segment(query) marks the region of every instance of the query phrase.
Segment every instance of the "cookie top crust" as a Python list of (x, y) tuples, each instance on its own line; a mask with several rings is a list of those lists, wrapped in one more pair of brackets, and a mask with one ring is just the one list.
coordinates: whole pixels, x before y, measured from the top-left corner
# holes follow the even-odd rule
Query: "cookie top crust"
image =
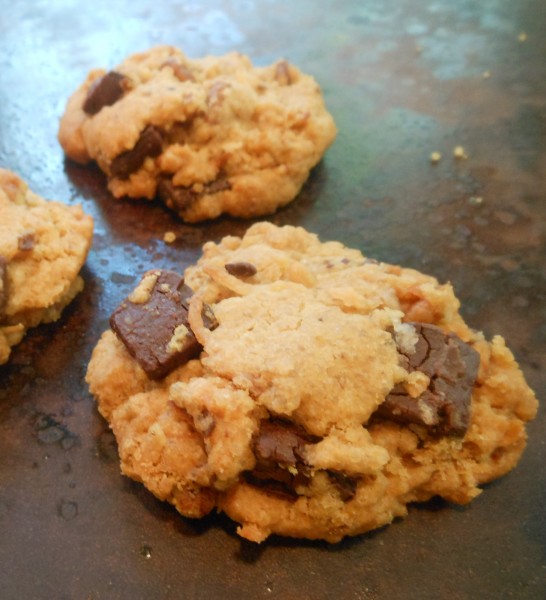
[[(451, 286), (414, 270), (377, 262), (336, 242), (324, 242), (301, 228), (260, 223), (251, 226), (243, 238), (226, 236), (220, 243), (206, 243), (200, 260), (177, 279), (167, 272), (155, 273), (185, 286), (184, 309), (174, 311), (201, 347), (196, 357), (176, 361), (157, 378), (146, 373), (146, 356), (139, 356), (140, 343), (154, 333), (132, 331), (137, 339), (128, 340), (107, 330), (95, 348), (86, 379), (118, 441), (123, 472), (142, 482), (157, 496), (170, 502), (184, 515), (198, 517), (217, 507), (240, 524), (238, 534), (259, 543), (272, 534), (335, 541), (379, 527), (405, 515), (410, 502), (427, 500), (436, 494), (463, 505), (480, 493), (479, 484), (500, 476), (514, 467), (526, 443), (524, 423), (536, 415), (537, 401), (500, 336), (489, 342), (465, 324)], [(140, 311), (156, 307), (157, 283), (151, 286), (148, 273), (122, 306), (132, 301)], [(167, 335), (156, 333), (164, 347), (178, 325)], [(184, 456), (184, 464), (175, 461), (177, 455)]]
[(0, 363), (7, 361), (11, 346), (19, 342), (26, 329), (40, 323), (53, 321), (59, 318), (61, 311), (84, 286), (79, 273), (85, 261), (92, 241), (93, 219), (85, 214), (80, 206), (68, 206), (58, 201), (47, 201), (31, 191), (22, 179), (8, 170), (0, 169)]
[(270, 214), (293, 199), (336, 135), (335, 124), (324, 103), (320, 89), (315, 80), (284, 60), (265, 67), (254, 67), (247, 56), (237, 53), (193, 59), (174, 47), (162, 46), (129, 57), (111, 71), (93, 70), (69, 100), (59, 128), (59, 140), (67, 156), (81, 163), (95, 161), (108, 176), (108, 187), (116, 198), (126, 196), (151, 199), (157, 196), (186, 221), (193, 222), (214, 218), (223, 213), (244, 217)]

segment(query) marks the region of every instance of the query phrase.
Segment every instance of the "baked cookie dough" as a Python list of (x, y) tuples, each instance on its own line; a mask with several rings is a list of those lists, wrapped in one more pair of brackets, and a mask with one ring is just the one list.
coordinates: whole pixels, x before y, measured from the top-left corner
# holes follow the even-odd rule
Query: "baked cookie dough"
[(93, 70), (69, 100), (59, 128), (59, 140), (67, 156), (80, 163), (95, 161), (108, 177), (108, 187), (114, 196), (152, 199), (157, 196), (186, 221), (195, 222), (214, 218), (223, 213), (245, 218), (268, 214), (294, 199), (308, 176), (336, 135), (335, 123), (325, 107), (320, 89), (315, 80), (284, 60), (267, 67), (254, 67), (246, 56), (237, 53), (191, 60), (175, 47), (161, 46), (131, 56), (111, 71)]
[(86, 259), (92, 241), (93, 221), (79, 206), (68, 206), (56, 201), (47, 201), (31, 191), (23, 180), (8, 170), (0, 169), (0, 364), (7, 362), (13, 346), (20, 342), (28, 328), (57, 320), (65, 306), (84, 288), (79, 272)]
[(173, 504), (184, 516), (199, 517), (216, 508), (239, 523), (238, 534), (259, 543), (272, 534), (335, 541), (376, 528), (406, 515), (408, 503), (425, 501), (437, 495), (457, 504), (466, 504), (480, 493), (479, 485), (505, 474), (516, 465), (526, 443), (525, 422), (535, 417), (537, 401), (500, 335), (490, 342), (463, 322), (452, 287), (414, 270), (377, 262), (336, 242), (323, 243), (302, 228), (261, 223), (251, 226), (243, 238), (231, 237), (204, 246), (202, 258), (182, 276), (171, 271), (151, 270), (111, 317), (112, 330), (105, 332), (94, 350), (87, 374), (88, 384), (117, 439), (123, 473), (143, 483), (156, 496)]

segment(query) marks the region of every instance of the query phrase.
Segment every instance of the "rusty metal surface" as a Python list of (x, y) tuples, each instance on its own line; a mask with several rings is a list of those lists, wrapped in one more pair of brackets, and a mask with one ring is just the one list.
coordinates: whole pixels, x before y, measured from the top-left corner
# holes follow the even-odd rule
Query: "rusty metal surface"
[[(538, 396), (545, 397), (546, 80), (546, 12), (542, 0), (425, 1), (415, 2), (242, 0), (176, 3), (141, 0), (87, 3), (0, 0), (0, 164), (17, 172), (42, 196), (81, 204), (97, 221), (94, 245), (84, 272), (87, 287), (57, 323), (33, 330), (0, 370), (0, 595), (1, 599), (250, 598), (461, 599), (544, 598), (546, 593), (546, 423), (543, 409), (529, 428), (530, 444), (518, 468), (464, 509), (437, 502), (411, 508), (409, 517), (387, 528), (334, 545), (275, 538), (258, 547), (237, 538), (234, 525), (220, 515), (192, 523), (119, 474), (115, 443), (83, 383), (87, 360), (113, 308), (150, 264), (183, 268), (198, 258), (203, 241), (243, 233), (250, 223), (229, 218), (196, 226), (183, 225), (159, 205), (112, 202), (99, 171), (65, 162), (55, 136), (66, 98), (93, 66), (113, 66), (128, 54), (162, 42), (177, 45), (193, 56), (239, 49), (261, 65), (283, 56), (318, 78), (339, 128), (338, 139), (294, 203), (271, 218), (278, 224), (300, 224), (328, 239), (338, 239), (377, 258), (418, 268), (454, 284), (469, 323), (487, 334), (504, 334)], [(161, 240), (166, 230), (176, 231), (180, 240), (170, 247)], [(469, 158), (457, 161), (451, 153), (461, 144)], [(441, 151), (443, 160), (432, 166), (428, 155)]]

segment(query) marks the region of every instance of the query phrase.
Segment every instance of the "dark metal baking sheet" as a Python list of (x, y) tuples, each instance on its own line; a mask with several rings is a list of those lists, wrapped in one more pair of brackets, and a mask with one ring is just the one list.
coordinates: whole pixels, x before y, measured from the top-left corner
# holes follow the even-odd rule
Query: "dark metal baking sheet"
[[(0, 0), (0, 165), (15, 170), (43, 196), (83, 205), (96, 221), (95, 243), (84, 271), (86, 288), (57, 323), (33, 330), (0, 370), (0, 595), (1, 599), (232, 598), (485, 599), (546, 597), (546, 463), (544, 410), (529, 427), (529, 447), (516, 471), (485, 488), (485, 492), (465, 509), (437, 501), (411, 508), (408, 519), (337, 545), (274, 538), (259, 546), (239, 540), (229, 519), (214, 515), (198, 522), (187, 520), (119, 473), (115, 443), (83, 383), (87, 361), (112, 309), (150, 264), (182, 269), (198, 257), (203, 241), (244, 232), (250, 223), (229, 218), (194, 226), (184, 225), (159, 205), (111, 201), (99, 170), (65, 162), (55, 134), (66, 99), (93, 66), (112, 67), (128, 54), (162, 42), (177, 45), (193, 56), (240, 50), (262, 65), (284, 56), (318, 79), (339, 128), (339, 137), (294, 203), (271, 218), (277, 224), (299, 224), (327, 239), (338, 239), (376, 258), (421, 269), (454, 284), (468, 322), (488, 335), (503, 334), (539, 397), (544, 398), (545, 378), (546, 66), (546, 12), (540, 0), (449, 1), (247, 0), (188, 2), (132, 0), (92, 2)], [(168, 246), (161, 240), (168, 229), (178, 233), (178, 242)], [(451, 154), (455, 146), (463, 146), (469, 158), (458, 162)], [(444, 156), (436, 166), (428, 161), (433, 150)]]

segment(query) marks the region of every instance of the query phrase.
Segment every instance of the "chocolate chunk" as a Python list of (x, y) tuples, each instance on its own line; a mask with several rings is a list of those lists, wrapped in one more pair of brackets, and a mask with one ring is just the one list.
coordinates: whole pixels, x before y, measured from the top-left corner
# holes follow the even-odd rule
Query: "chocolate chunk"
[(274, 493), (293, 498), (296, 496), (296, 486), (308, 484), (310, 471), (308, 466), (304, 462), (302, 451), (306, 445), (316, 443), (320, 438), (308, 434), (298, 427), (280, 420), (263, 420), (260, 424), (260, 429), (253, 441), (253, 451), (256, 458), (256, 464), (253, 470), (245, 474), (247, 481), (264, 488)]
[[(246, 480), (253, 485), (261, 487), (272, 493), (291, 499), (297, 498), (297, 486), (310, 484), (311, 468), (305, 463), (304, 454), (305, 447), (319, 442), (321, 438), (307, 433), (296, 425), (277, 419), (261, 421), (259, 431), (253, 439), (253, 450), (256, 460), (255, 466), (252, 471), (245, 473)], [(327, 470), (326, 473), (337, 489), (343, 501), (349, 501), (355, 496), (358, 479), (337, 471)]]
[(260, 429), (258, 434), (254, 441), (253, 449), (258, 462), (264, 463), (269, 462), (292, 466), (296, 465), (298, 461), (303, 461), (302, 456), (302, 451), (305, 446), (310, 443), (315, 443), (319, 440), (315, 436), (311, 436), (291, 424), (275, 420), (263, 420), (260, 425)]
[[(218, 326), (218, 322), (213, 312), (211, 307), (207, 304), (203, 304), (203, 307), (201, 315), (205, 327), (210, 330), (214, 330)], [(189, 311), (189, 301), (194, 292), (184, 282), (179, 288), (180, 295), (180, 299), (181, 303), (186, 310)]]
[(193, 202), (198, 199), (200, 195), (192, 191), (191, 188), (180, 186), (174, 186), (170, 178), (161, 178), (158, 183), (158, 197), (170, 208), (176, 210), (184, 210), (190, 207)]
[(430, 378), (429, 388), (416, 398), (411, 397), (402, 384), (396, 385), (375, 413), (379, 416), (404, 423), (414, 423), (426, 426), (436, 434), (463, 436), (469, 426), (471, 394), (477, 377), (480, 358), (477, 352), (453, 333), (446, 334), (439, 328), (430, 324), (411, 323), (419, 337), (413, 354), (405, 354), (398, 348), (405, 367), (409, 372), (420, 371)]
[(22, 235), (18, 237), (17, 242), (19, 250), (24, 252), (29, 251), (33, 249), (35, 245), (35, 237), (34, 233), (30, 232)]
[(155, 157), (162, 153), (162, 136), (158, 129), (152, 126), (148, 126), (143, 131), (133, 149), (123, 153), (115, 158), (110, 165), (110, 173), (112, 177), (116, 177), (122, 179), (127, 179), (130, 175), (141, 167), (147, 157)]
[(257, 273), (257, 268), (251, 263), (242, 261), (240, 262), (229, 263), (225, 264), (225, 268), (228, 273), (236, 277), (242, 278), (251, 277)]
[(162, 378), (178, 366), (197, 356), (202, 348), (188, 325), (187, 289), (181, 276), (172, 271), (156, 270), (147, 273), (133, 292), (113, 313), (110, 320), (111, 327), (130, 353), (151, 379)]
[(103, 107), (112, 105), (122, 97), (126, 88), (125, 84), (126, 77), (114, 71), (111, 71), (100, 78), (94, 81), (88, 91), (83, 107), (84, 112), (90, 115), (94, 115), (100, 111)]
[(215, 180), (211, 182), (204, 185), (204, 190), (202, 194), (204, 195), (213, 194), (223, 191), (231, 189), (231, 184), (228, 178), (220, 177)]
[(212, 331), (219, 325), (214, 313), (211, 308), (208, 304), (203, 304), (203, 307), (201, 315), (203, 320), (203, 325), (208, 329)]
[(8, 284), (7, 273), (7, 266), (8, 262), (6, 258), (0, 255), (0, 324), (5, 316), (5, 309), (7, 302), (8, 291), (7, 288)]
[(228, 179), (221, 177), (214, 181), (204, 185), (202, 191), (198, 192), (194, 191), (191, 187), (175, 186), (170, 178), (164, 177), (158, 182), (158, 196), (168, 207), (176, 211), (183, 211), (189, 208), (198, 199), (206, 195), (212, 194), (231, 189), (231, 184)]
[(342, 500), (345, 502), (352, 500), (356, 494), (358, 480), (354, 477), (351, 477), (338, 471), (328, 470), (327, 473), (330, 479), (335, 485)]

